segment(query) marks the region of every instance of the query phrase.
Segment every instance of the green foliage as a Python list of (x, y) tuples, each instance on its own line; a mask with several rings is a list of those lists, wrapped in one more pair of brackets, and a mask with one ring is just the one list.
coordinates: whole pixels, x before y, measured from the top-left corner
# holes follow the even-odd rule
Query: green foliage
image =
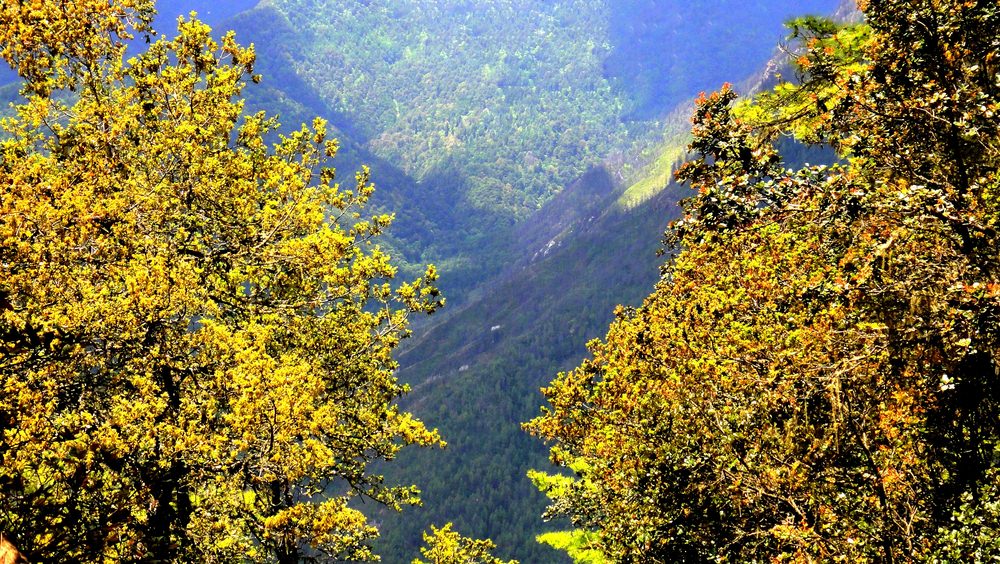
[(940, 541), (933, 554), (932, 561), (936, 563), (958, 562), (983, 563), (996, 561), (1000, 556), (1000, 491), (995, 470), (989, 472), (980, 491), (963, 493), (960, 497), (961, 503), (951, 517), (951, 522), (939, 529)]
[[(867, 23), (844, 28), (815, 20), (797, 21), (796, 32), (803, 41), (797, 63), (802, 85), (783, 85), (740, 107), (729, 87), (698, 100), (692, 149), (698, 156), (677, 173), (698, 192), (684, 203), (685, 214), (667, 236), (681, 247), (653, 294), (637, 310), (621, 309), (604, 340), (590, 343), (591, 357), (544, 390), (551, 406), (526, 427), (553, 443), (551, 461), (574, 471), (573, 483), (549, 487), (554, 511), (595, 535), (597, 547), (612, 561), (986, 561), (994, 556), (1000, 409), (1000, 263), (996, 187), (1000, 184), (999, 91), (1000, 9), (995, 3), (870, 1), (863, 4)], [(774, 147), (785, 134), (836, 148), (846, 164), (785, 169)]]
[[(556, 549), (567, 553), (576, 564), (603, 564), (608, 561), (601, 552), (596, 549), (598, 539), (596, 534), (583, 530), (578, 530), (545, 533), (537, 537), (538, 542), (549, 545)], [(567, 476), (547, 474), (536, 471), (530, 471), (528, 476), (539, 490), (543, 492), (557, 504), (563, 499), (568, 497), (574, 488), (589, 487), (584, 483), (579, 483)], [(579, 472), (586, 472), (586, 467), (579, 467), (573, 470)]]
[(671, 183), (675, 167), (685, 157), (685, 151), (683, 142), (663, 149), (641, 178), (626, 189), (619, 198), (615, 205), (627, 209), (631, 209), (647, 201), (661, 191)]
[[(283, 0), (262, 4), (235, 22), (242, 36), (251, 36), (275, 66), (261, 69), (276, 80), (266, 102), (289, 112), (299, 103), (326, 117), (365, 152), (387, 190), (380, 190), (388, 209), (403, 210), (389, 236), (400, 236), (397, 246), (411, 263), (435, 262), (441, 269), (451, 297), (463, 301), (469, 290), (498, 274), (518, 255), (517, 226), (591, 167), (607, 161), (626, 168), (644, 148), (660, 146), (664, 128), (659, 120), (679, 102), (722, 80), (723, 70), (744, 73), (766, 61), (781, 33), (781, 19), (804, 2), (678, 2), (562, 0), (542, 3), (523, 0), (493, 0), (476, 4), (463, 0), (367, 1)], [(640, 187), (629, 198), (629, 205), (663, 186), (657, 181)], [(834, 0), (808, 0), (808, 9), (833, 8)], [(713, 26), (728, 37), (722, 46), (704, 31)], [(639, 176), (632, 170), (621, 170), (622, 176)]]
[(180, 21), (176, 38), (157, 41), (127, 62), (122, 38), (147, 24), (149, 3), (103, 1), (7, 3), (0, 9), (0, 48), (23, 75), (25, 99), (3, 123), (0, 144), (0, 530), (14, 534), (31, 561), (297, 561), (302, 557), (371, 559), (376, 528), (351, 504), (362, 497), (395, 509), (418, 503), (416, 488), (391, 486), (369, 464), (394, 458), (404, 445), (440, 445), (439, 436), (392, 403), (407, 389), (396, 381), (392, 352), (406, 335), (409, 314), (435, 311), (441, 304), (433, 266), (411, 283), (393, 283), (396, 269), (376, 243), (392, 217), (360, 214), (373, 192), (367, 168), (357, 173), (350, 187), (339, 185), (327, 161), (338, 151), (320, 118), (270, 145), (264, 140), (278, 125), (264, 114), (244, 115), (240, 94), (253, 75), (254, 51), (239, 46), (230, 32), (217, 43), (201, 21)]
[(420, 549), (422, 557), (427, 560), (414, 559), (412, 564), (518, 564), (517, 560), (505, 561), (491, 555), (491, 551), (496, 547), (490, 540), (475, 540), (462, 537), (451, 529), (453, 524), (449, 523), (441, 528), (432, 527), (430, 534), (425, 533), (423, 536), (426, 547)]
[(591, 548), (596, 538), (593, 534), (578, 530), (573, 531), (555, 532), (543, 534), (537, 537), (538, 542), (549, 545), (558, 550), (566, 552), (575, 564), (603, 564), (608, 561), (600, 552)]

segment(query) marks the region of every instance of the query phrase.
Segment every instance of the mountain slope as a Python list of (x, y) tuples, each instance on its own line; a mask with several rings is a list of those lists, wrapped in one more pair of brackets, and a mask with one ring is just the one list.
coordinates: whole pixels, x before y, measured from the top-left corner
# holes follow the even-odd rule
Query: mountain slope
[(420, 215), (424, 231), (417, 237), (405, 237), (410, 256), (438, 264), (452, 303), (463, 302), (471, 289), (503, 271), (520, 251), (515, 231), (540, 207), (592, 167), (617, 159), (629, 159), (662, 143), (663, 119), (679, 102), (763, 63), (783, 33), (781, 21), (801, 11), (829, 11), (835, 0), (765, 2), (646, 0), (492, 0), (486, 3), (463, 0), (267, 0), (235, 20), (240, 36), (257, 44), (262, 66), (274, 61), (264, 74), (279, 77), (271, 98), (298, 100), (311, 109), (320, 107), (343, 132), (372, 155), (390, 163), (410, 181), (380, 181), (380, 168), (374, 168), (375, 178), (384, 191), (409, 193), (400, 203), (401, 230), (411, 214)]
[[(485, 292), (482, 297), (418, 339), (401, 358), (403, 377), (416, 385), (403, 405), (440, 430), (450, 443), (447, 450), (406, 452), (390, 470), (392, 479), (417, 482), (424, 489), (425, 509), (382, 517), (386, 561), (401, 562), (419, 544), (420, 530), (432, 523), (455, 521), (457, 529), (473, 535), (488, 536), (498, 542), (500, 552), (528, 562), (556, 562), (562, 556), (534, 542), (534, 535), (546, 529), (539, 519), (546, 502), (525, 477), (528, 469), (548, 466), (543, 446), (520, 431), (519, 424), (537, 413), (541, 399), (537, 392), (557, 370), (569, 368), (585, 353), (584, 342), (605, 332), (617, 303), (638, 304), (657, 280), (659, 235), (676, 213), (677, 187), (664, 191), (638, 207), (626, 211), (615, 206), (617, 190), (604, 194), (598, 215), (573, 225), (564, 237)], [(603, 192), (609, 180), (606, 171), (595, 169), (573, 188), (594, 194)]]

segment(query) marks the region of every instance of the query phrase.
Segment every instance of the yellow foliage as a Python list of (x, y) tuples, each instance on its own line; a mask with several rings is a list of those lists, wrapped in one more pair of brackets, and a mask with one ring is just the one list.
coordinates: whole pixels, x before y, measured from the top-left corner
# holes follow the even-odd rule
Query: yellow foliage
[(390, 488), (368, 469), (369, 461), (392, 458), (404, 444), (442, 445), (437, 434), (391, 404), (404, 391), (394, 377), (393, 349), (407, 334), (407, 314), (431, 311), (443, 303), (434, 287), (435, 271), (391, 291), (395, 268), (374, 242), (392, 219), (382, 215), (341, 224), (362, 209), (374, 189), (365, 168), (349, 189), (338, 185), (326, 161), (337, 151), (322, 119), (282, 136), (273, 147), (264, 141), (279, 125), (263, 114), (243, 116), (240, 95), (253, 69), (254, 50), (240, 47), (230, 33), (218, 43), (198, 20), (180, 21), (176, 38), (152, 42), (147, 51), (124, 63), (121, 38), (147, 30), (152, 2), (136, 0), (5, 2), (0, 10), (0, 52), (23, 75), (25, 100), (3, 124), (0, 163), (0, 529), (17, 533), (22, 549), (39, 561), (171, 559), (268, 561), (310, 550), (342, 558), (371, 558), (366, 542), (378, 533), (347, 501), (361, 495), (396, 508), (417, 502), (415, 488)]
[(495, 547), (492, 541), (469, 539), (452, 530), (452, 524), (448, 523), (443, 528), (431, 527), (430, 534), (424, 532), (423, 537), (426, 547), (420, 548), (421, 556), (427, 560), (414, 559), (412, 564), (518, 564), (517, 560), (505, 561), (493, 556), (491, 552)]

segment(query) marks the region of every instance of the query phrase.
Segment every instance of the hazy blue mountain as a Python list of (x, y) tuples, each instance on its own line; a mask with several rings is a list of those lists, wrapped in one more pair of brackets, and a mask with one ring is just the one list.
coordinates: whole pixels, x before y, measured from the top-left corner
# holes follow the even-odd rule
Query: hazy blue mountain
[(196, 0), (157, 0), (157, 7), (158, 15), (154, 25), (156, 29), (168, 34), (172, 34), (174, 27), (173, 22), (181, 15), (187, 17), (192, 11), (197, 13), (199, 18), (215, 28), (222, 23), (239, 13), (252, 8), (258, 4), (260, 0), (222, 0), (218, 1)]
[[(154, 29), (169, 36), (175, 31), (177, 18), (182, 15), (186, 17), (193, 11), (197, 13), (199, 18), (210, 25), (215, 26), (239, 13), (252, 8), (257, 5), (259, 0), (223, 0), (219, 1), (201, 0), (158, 0), (156, 5), (158, 13), (154, 23)], [(8, 84), (17, 80), (17, 75), (4, 63), (0, 63), (0, 85)]]

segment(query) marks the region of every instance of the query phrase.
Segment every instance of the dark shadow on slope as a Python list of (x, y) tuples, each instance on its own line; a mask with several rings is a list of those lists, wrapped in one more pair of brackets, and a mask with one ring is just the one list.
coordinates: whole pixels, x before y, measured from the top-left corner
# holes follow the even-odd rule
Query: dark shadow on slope
[[(606, 173), (594, 169), (573, 188), (586, 210), (610, 210), (593, 217), (586, 215), (562, 228), (573, 235), (506, 275), (483, 296), (432, 329), (402, 357), (401, 379), (415, 386), (402, 405), (430, 425), (438, 427), (450, 445), (444, 452), (408, 450), (386, 470), (391, 482), (419, 484), (424, 492), (425, 507), (400, 514), (380, 514), (386, 562), (403, 562), (418, 549), (421, 531), (430, 525), (452, 521), (465, 534), (497, 541), (499, 553), (526, 562), (560, 562), (565, 557), (535, 542), (534, 536), (551, 528), (539, 519), (547, 503), (524, 476), (529, 468), (549, 468), (545, 446), (521, 431), (520, 424), (536, 415), (543, 400), (538, 391), (559, 371), (574, 367), (586, 353), (585, 342), (605, 334), (617, 304), (639, 305), (658, 279), (658, 267), (662, 259), (655, 254), (669, 219), (676, 217), (678, 190), (672, 187), (632, 211), (614, 211), (617, 192), (608, 190)], [(568, 212), (556, 204), (540, 213), (550, 219), (564, 217)], [(547, 238), (551, 233), (540, 228), (524, 236)]]
[(519, 257), (518, 266), (537, 261), (551, 253), (553, 248), (560, 245), (577, 230), (585, 228), (605, 214), (618, 194), (618, 189), (611, 175), (604, 166), (590, 168), (582, 177), (565, 188), (522, 224), (518, 226), (516, 236), (517, 248), (522, 250), (523, 256)]
[(459, 304), (471, 290), (496, 274), (504, 266), (510, 247), (511, 219), (500, 214), (478, 209), (469, 202), (461, 163), (445, 159), (419, 182), (401, 169), (374, 154), (366, 147), (368, 140), (351, 117), (330, 107), (319, 93), (296, 72), (298, 54), (292, 50), (299, 40), (299, 35), (282, 12), (265, 3), (226, 22), (224, 26), (234, 28), (241, 43), (254, 42), (258, 50), (258, 71), (265, 77), (262, 85), (246, 90), (248, 110), (265, 109), (272, 113), (279, 112), (282, 123), (296, 128), (301, 122), (309, 123), (314, 115), (323, 116), (336, 130), (342, 148), (334, 164), (338, 170), (348, 173), (339, 177), (342, 183), (349, 186), (354, 171), (365, 165), (370, 166), (377, 188), (373, 202), (377, 209), (396, 214), (396, 219), (390, 231), (389, 251), (394, 258), (403, 260), (401, 278), (410, 278), (421, 274), (424, 263), (436, 263), (442, 276), (442, 289), (452, 305)]

